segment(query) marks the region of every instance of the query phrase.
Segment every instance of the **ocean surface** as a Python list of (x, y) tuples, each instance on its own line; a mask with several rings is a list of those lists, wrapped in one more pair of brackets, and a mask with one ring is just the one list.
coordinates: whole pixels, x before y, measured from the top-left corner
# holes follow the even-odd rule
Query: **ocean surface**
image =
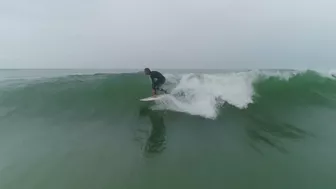
[(149, 78), (136, 70), (0, 70), (0, 189), (248, 189), (336, 189), (336, 81), (331, 72), (284, 70), (222, 70), (162, 70), (168, 81), (164, 88), (170, 91), (169, 95), (156, 102), (140, 102), (139, 99), (151, 96), (151, 84)]

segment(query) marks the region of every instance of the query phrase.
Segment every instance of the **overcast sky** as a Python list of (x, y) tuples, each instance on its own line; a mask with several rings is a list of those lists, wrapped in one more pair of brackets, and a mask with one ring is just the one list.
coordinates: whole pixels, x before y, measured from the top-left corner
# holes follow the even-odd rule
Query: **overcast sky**
[(336, 68), (336, 1), (332, 0), (172, 0), (165, 1), (157, 0), (25, 0), (0, 0), (0, 68), (141, 68), (145, 66), (159, 68), (301, 68)]

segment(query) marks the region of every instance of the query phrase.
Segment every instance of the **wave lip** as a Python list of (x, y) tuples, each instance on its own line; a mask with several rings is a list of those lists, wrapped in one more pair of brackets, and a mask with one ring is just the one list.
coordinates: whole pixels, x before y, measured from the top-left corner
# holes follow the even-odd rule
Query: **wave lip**
[(167, 74), (168, 82), (172, 84), (171, 94), (161, 100), (154, 108), (157, 109), (165, 109), (173, 111), (182, 112), (192, 115), (197, 115), (207, 118), (214, 119), (218, 116), (220, 108), (223, 104), (227, 103), (239, 109), (247, 109), (249, 105), (266, 101), (277, 104), (279, 102), (287, 103), (302, 102), (307, 98), (307, 102), (322, 102), (321, 97), (327, 100), (335, 96), (334, 90), (336, 83), (334, 80), (318, 72), (310, 71), (282, 71), (276, 70), (274, 71), (256, 71), (240, 72), (217, 74), (193, 74), (193, 73), (176, 76)]

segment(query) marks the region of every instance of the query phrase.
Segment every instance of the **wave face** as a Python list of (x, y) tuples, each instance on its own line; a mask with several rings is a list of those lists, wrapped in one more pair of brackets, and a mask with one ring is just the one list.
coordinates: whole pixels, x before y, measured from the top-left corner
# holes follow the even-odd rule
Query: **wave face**
[[(212, 188), (307, 188), (328, 183), (334, 189), (334, 177), (324, 175), (335, 175), (334, 162), (336, 156), (335, 145), (336, 99), (336, 81), (334, 76), (313, 71), (287, 71), (270, 70), (215, 73), (164, 73), (168, 81), (164, 87), (171, 93), (157, 102), (140, 102), (139, 99), (151, 96), (151, 81), (141, 73), (124, 73), (72, 75), (44, 78), (9, 78), (0, 80), (0, 154), (4, 154), (0, 159), (0, 187), (5, 188), (47, 188), (171, 188), (171, 182), (177, 188), (181, 188), (177, 183), (183, 182), (188, 186), (183, 188), (208, 188), (207, 183), (213, 183)], [(278, 156), (274, 153), (294, 154), (287, 157), (286, 164), (281, 164), (284, 156)], [(149, 160), (144, 163), (138, 151)], [(255, 187), (249, 185), (249, 179), (256, 183)], [(160, 180), (156, 186), (151, 179)], [(154, 162), (149, 159), (161, 155)], [(265, 177), (272, 178), (267, 182), (263, 182)], [(264, 170), (278, 170), (271, 173)], [(263, 154), (263, 159), (255, 155)], [(279, 183), (277, 178), (285, 182)], [(329, 171), (324, 174), (318, 174), (325, 171)]]
[[(318, 105), (332, 106), (335, 102), (336, 88), (336, 81), (332, 78), (323, 76), (315, 72), (310, 71), (306, 72), (247, 72), (216, 74), (166, 74), (167, 80), (166, 88), (170, 91), (169, 95), (157, 102), (152, 108), (169, 110), (214, 119), (220, 114), (222, 108), (227, 104), (242, 110), (257, 106), (264, 106), (273, 110), (275, 106)], [(79, 75), (57, 78), (36, 80), (23, 83), (8, 82), (1, 87), (1, 94), (0, 105), (13, 113), (35, 114), (52, 116), (58, 114), (75, 114), (85, 116), (99, 116), (119, 114), (123, 111), (129, 112), (139, 107), (139, 99), (150, 96), (150, 81), (141, 74), (131, 73), (129, 74), (111, 74)]]

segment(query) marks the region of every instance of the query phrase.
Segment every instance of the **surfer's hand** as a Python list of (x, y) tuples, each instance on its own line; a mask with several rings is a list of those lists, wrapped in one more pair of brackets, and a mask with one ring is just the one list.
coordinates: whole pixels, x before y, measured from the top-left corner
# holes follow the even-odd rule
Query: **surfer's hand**
[(153, 88), (152, 93), (153, 94), (151, 95), (156, 96), (156, 92)]

